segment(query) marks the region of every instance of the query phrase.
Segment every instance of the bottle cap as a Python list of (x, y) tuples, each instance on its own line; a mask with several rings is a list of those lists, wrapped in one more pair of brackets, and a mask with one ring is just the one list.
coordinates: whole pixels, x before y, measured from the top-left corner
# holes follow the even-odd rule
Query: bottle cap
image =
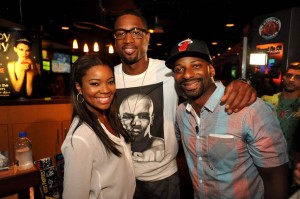
[(20, 132), (19, 133), (19, 137), (22, 137), (20, 138), (25, 137), (27, 136), (27, 133), (24, 131)]

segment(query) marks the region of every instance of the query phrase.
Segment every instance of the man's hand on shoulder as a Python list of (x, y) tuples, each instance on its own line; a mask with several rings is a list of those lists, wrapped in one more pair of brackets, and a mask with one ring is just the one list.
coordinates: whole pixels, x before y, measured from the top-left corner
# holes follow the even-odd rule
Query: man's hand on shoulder
[(226, 87), (224, 95), (221, 99), (221, 103), (224, 104), (225, 102), (227, 111), (230, 115), (233, 112), (237, 112), (244, 108), (245, 107), (250, 105), (255, 102), (257, 97), (257, 93), (255, 89), (248, 83), (242, 80), (238, 79), (234, 80)]

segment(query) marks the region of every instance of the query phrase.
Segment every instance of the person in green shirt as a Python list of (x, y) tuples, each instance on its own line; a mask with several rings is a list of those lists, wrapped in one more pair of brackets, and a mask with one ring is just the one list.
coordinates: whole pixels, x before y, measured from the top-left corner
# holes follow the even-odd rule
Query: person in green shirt
[(296, 65), (290, 65), (287, 70), (286, 74), (283, 77), (283, 88), (282, 92), (277, 93), (271, 96), (265, 95), (261, 97), (263, 100), (268, 102), (272, 104), (276, 107), (277, 117), (280, 122), (281, 127), (287, 142), (287, 149), (289, 157), (289, 162), (290, 174), (290, 181), (292, 184), (292, 174), (294, 162), (295, 152), (295, 148), (297, 144), (294, 138), (295, 136), (296, 130), (298, 124), (300, 120), (300, 64)]

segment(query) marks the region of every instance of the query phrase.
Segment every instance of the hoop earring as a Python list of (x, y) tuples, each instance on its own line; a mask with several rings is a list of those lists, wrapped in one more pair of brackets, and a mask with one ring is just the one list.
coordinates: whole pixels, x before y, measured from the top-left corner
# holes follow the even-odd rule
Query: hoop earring
[[(82, 97), (84, 96), (80, 93), (78, 93), (76, 97), (78, 102), (81, 103), (82, 103), (86, 100)], [(81, 98), (82, 99), (79, 98), (80, 96)]]

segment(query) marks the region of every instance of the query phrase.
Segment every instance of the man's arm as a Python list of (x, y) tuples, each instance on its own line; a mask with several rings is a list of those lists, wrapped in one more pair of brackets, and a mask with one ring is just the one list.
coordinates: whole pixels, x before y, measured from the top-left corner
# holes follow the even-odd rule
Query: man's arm
[(226, 87), (224, 95), (221, 99), (222, 104), (226, 103), (226, 108), (228, 113), (230, 114), (233, 112), (237, 112), (244, 108), (245, 107), (250, 105), (255, 102), (257, 97), (257, 93), (256, 91), (251, 85), (244, 81), (240, 80), (234, 80)]
[(282, 165), (277, 167), (267, 168), (257, 167), (258, 170), (263, 180), (265, 193), (264, 191), (264, 199), (281, 199), (288, 198), (288, 163), (286, 163)]

